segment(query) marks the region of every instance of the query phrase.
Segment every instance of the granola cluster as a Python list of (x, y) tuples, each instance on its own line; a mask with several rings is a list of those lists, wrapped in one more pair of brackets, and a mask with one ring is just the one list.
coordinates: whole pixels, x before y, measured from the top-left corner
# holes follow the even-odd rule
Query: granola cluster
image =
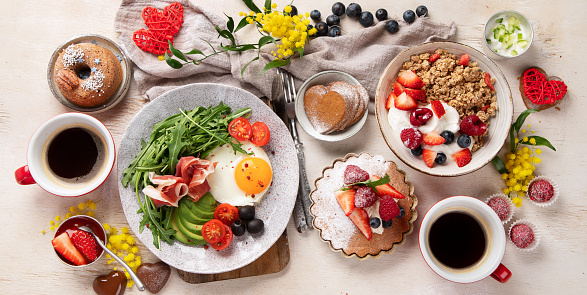
[[(434, 100), (440, 100), (455, 108), (458, 112), (461, 119), (467, 116), (475, 114), (484, 122), (489, 125), (488, 120), (496, 115), (497, 105), (494, 93), (485, 82), (485, 72), (478, 67), (477, 62), (470, 61), (467, 66), (459, 65), (460, 57), (449, 53), (444, 49), (436, 49), (435, 54), (441, 55), (438, 59), (431, 63), (429, 61), (431, 54), (427, 53), (411, 56), (411, 59), (403, 64), (403, 70), (412, 70), (420, 77), (425, 84), (423, 89), (426, 90), (426, 98), (428, 103)], [(471, 151), (477, 151), (484, 143), (484, 139), (487, 135), (487, 131), (484, 135), (473, 137), (475, 143)], [(493, 76), (490, 82), (494, 82)]]

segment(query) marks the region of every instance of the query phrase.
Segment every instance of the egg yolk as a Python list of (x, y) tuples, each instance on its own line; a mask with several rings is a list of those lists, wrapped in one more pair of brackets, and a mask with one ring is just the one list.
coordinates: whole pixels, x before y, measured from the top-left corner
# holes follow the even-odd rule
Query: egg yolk
[(240, 189), (249, 194), (257, 194), (262, 192), (269, 186), (272, 179), (272, 169), (268, 162), (260, 158), (254, 157), (249, 157), (240, 161), (235, 168), (235, 180)]

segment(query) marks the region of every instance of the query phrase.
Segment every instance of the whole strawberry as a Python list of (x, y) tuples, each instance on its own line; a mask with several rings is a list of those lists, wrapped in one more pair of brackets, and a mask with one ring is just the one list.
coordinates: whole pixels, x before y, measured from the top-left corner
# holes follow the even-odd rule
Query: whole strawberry
[(75, 230), (71, 235), (71, 240), (73, 244), (84, 257), (90, 262), (91, 262), (97, 259), (97, 244), (93, 236), (86, 232), (81, 230)]
[(370, 206), (374, 204), (377, 199), (377, 196), (373, 189), (368, 186), (361, 186), (356, 190), (355, 199), (355, 207), (364, 208), (370, 207)]
[(369, 175), (366, 171), (355, 165), (349, 165), (345, 168), (344, 175), (344, 183), (347, 185), (368, 180), (369, 179)]
[(400, 215), (400, 209), (398, 205), (392, 196), (386, 195), (385, 195), (380, 198), (379, 208), (379, 212), (380, 216), (383, 221), (388, 221), (393, 219)]

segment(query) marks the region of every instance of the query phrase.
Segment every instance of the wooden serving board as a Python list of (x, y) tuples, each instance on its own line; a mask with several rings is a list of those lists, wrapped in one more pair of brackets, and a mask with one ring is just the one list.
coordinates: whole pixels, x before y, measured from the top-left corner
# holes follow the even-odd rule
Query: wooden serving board
[(200, 274), (192, 273), (180, 270), (177, 270), (181, 279), (188, 283), (197, 284), (230, 279), (248, 277), (275, 273), (283, 270), (288, 263), (290, 258), (288, 239), (286, 230), (284, 232), (274, 245), (270, 248), (263, 255), (253, 262), (239, 269), (228, 272), (216, 274)]

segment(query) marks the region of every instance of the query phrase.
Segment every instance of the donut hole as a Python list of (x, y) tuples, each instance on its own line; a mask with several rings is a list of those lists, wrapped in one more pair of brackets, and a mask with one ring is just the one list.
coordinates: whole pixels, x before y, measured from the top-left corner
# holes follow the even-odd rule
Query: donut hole
[(92, 72), (91, 68), (88, 65), (84, 64), (80, 64), (75, 68), (75, 72), (78, 77), (83, 80), (89, 78)]

